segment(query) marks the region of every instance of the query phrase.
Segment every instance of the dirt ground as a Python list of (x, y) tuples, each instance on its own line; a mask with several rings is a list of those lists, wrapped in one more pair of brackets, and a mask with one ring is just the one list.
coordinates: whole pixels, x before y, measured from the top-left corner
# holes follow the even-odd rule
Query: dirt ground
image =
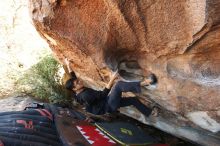
[(19, 111), (24, 110), (24, 109), (26, 106), (27, 105), (30, 103), (34, 102), (36, 101), (31, 98), (32, 97), (24, 96), (26, 97), (19, 96), (15, 97), (17, 96), (13, 97), (11, 97), (0, 99), (0, 106), (1, 104), (0, 112), (15, 111)]
[(29, 16), (29, 12), (27, 4), (28, 4), (28, 1), (18, 0), (4, 0), (0, 2), (0, 34), (0, 75), (0, 98), (9, 96), (13, 94), (18, 85), (15, 84), (17, 79), (29, 68), (33, 65), (37, 63), (45, 53), (50, 52), (50, 50), (47, 44), (39, 35), (36, 31), (32, 24), (31, 20)]

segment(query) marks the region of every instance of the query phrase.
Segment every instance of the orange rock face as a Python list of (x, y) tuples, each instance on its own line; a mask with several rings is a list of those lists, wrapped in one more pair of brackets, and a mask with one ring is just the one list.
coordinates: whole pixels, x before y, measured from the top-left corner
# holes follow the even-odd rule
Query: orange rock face
[[(71, 66), (76, 72), (80, 76), (92, 84), (97, 87), (102, 87), (108, 80), (104, 73), (119, 68), (121, 62), (127, 62), (132, 61), (137, 63), (140, 68), (139, 76), (143, 75), (147, 72), (152, 72), (157, 76), (158, 80), (157, 86), (153, 90), (149, 90), (152, 99), (166, 109), (192, 119), (193, 112), (202, 111), (207, 113), (211, 119), (217, 122), (217, 126), (213, 128), (215, 132), (220, 130), (220, 120), (219, 116), (220, 100), (220, 1), (212, 0), (185, 0), (181, 1), (177, 0), (168, 1), (160, 0), (90, 0), (30, 0), (30, 9), (34, 24), (39, 33), (47, 40), (53, 51), (62, 63), (65, 56), (71, 60)], [(129, 72), (134, 76), (136, 67), (127, 65), (125, 72)], [(205, 129), (209, 130), (210, 127), (202, 127), (197, 121), (192, 120), (194, 124), (198, 125)], [(126, 77), (126, 73), (121, 75)]]

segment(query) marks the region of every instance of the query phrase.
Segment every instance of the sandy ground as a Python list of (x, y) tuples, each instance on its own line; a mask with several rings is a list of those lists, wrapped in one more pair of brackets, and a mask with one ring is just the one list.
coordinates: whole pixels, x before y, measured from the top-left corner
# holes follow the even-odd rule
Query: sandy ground
[(27, 70), (33, 65), (37, 63), (41, 58), (46, 53), (50, 50), (47, 43), (41, 38), (35, 29), (33, 25), (29, 15), (28, 4), (28, 0), (1, 0), (0, 3), (0, 62), (0, 98), (10, 96), (18, 86), (15, 83), (18, 78)]
[(0, 112), (13, 111), (19, 111), (23, 110), (26, 106), (27, 105), (30, 103), (33, 103), (34, 101), (33, 99), (27, 96), (26, 97), (22, 97), (18, 96), (19, 97), (12, 97), (1, 99), (0, 100)]

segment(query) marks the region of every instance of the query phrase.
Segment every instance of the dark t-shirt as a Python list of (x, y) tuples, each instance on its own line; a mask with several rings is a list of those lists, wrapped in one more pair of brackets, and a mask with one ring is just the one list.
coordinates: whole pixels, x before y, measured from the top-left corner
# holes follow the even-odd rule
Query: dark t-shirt
[(76, 99), (80, 104), (84, 104), (86, 106), (86, 110), (89, 112), (98, 115), (107, 113), (106, 112), (106, 106), (107, 96), (110, 90), (110, 89), (105, 88), (103, 91), (99, 91), (89, 88), (85, 88), (83, 91), (76, 95)]
[[(78, 103), (82, 104), (86, 106), (86, 111), (98, 115), (107, 113), (106, 112), (106, 106), (107, 96), (110, 90), (110, 89), (105, 88), (103, 91), (99, 91), (89, 88), (85, 88), (83, 91), (76, 95), (74, 92), (74, 97)], [(70, 76), (73, 78), (76, 78), (76, 76), (74, 72), (70, 72)]]

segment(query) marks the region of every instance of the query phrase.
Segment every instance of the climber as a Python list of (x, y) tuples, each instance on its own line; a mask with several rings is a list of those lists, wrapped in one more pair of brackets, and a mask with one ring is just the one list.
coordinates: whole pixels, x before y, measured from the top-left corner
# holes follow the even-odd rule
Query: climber
[(75, 73), (72, 71), (69, 65), (69, 61), (65, 58), (65, 63), (67, 67), (68, 71), (71, 75), (70, 79), (66, 81), (65, 87), (73, 92), (76, 100), (79, 103), (85, 105), (86, 109), (86, 111), (96, 115), (101, 115), (107, 113), (112, 113), (116, 112), (118, 108), (132, 105), (136, 107), (140, 112), (146, 116), (148, 116), (152, 113), (152, 109), (151, 109), (147, 107), (138, 100), (138, 98), (134, 97), (122, 97), (122, 92), (127, 92), (140, 93), (141, 91), (141, 86), (147, 86), (156, 82), (156, 78), (153, 74), (149, 77), (140, 82), (129, 82), (119, 81), (112, 87), (113, 84), (118, 75), (117, 72), (111, 75), (109, 83), (107, 85), (103, 91), (98, 91), (84, 86), (82, 80), (76, 77)]

